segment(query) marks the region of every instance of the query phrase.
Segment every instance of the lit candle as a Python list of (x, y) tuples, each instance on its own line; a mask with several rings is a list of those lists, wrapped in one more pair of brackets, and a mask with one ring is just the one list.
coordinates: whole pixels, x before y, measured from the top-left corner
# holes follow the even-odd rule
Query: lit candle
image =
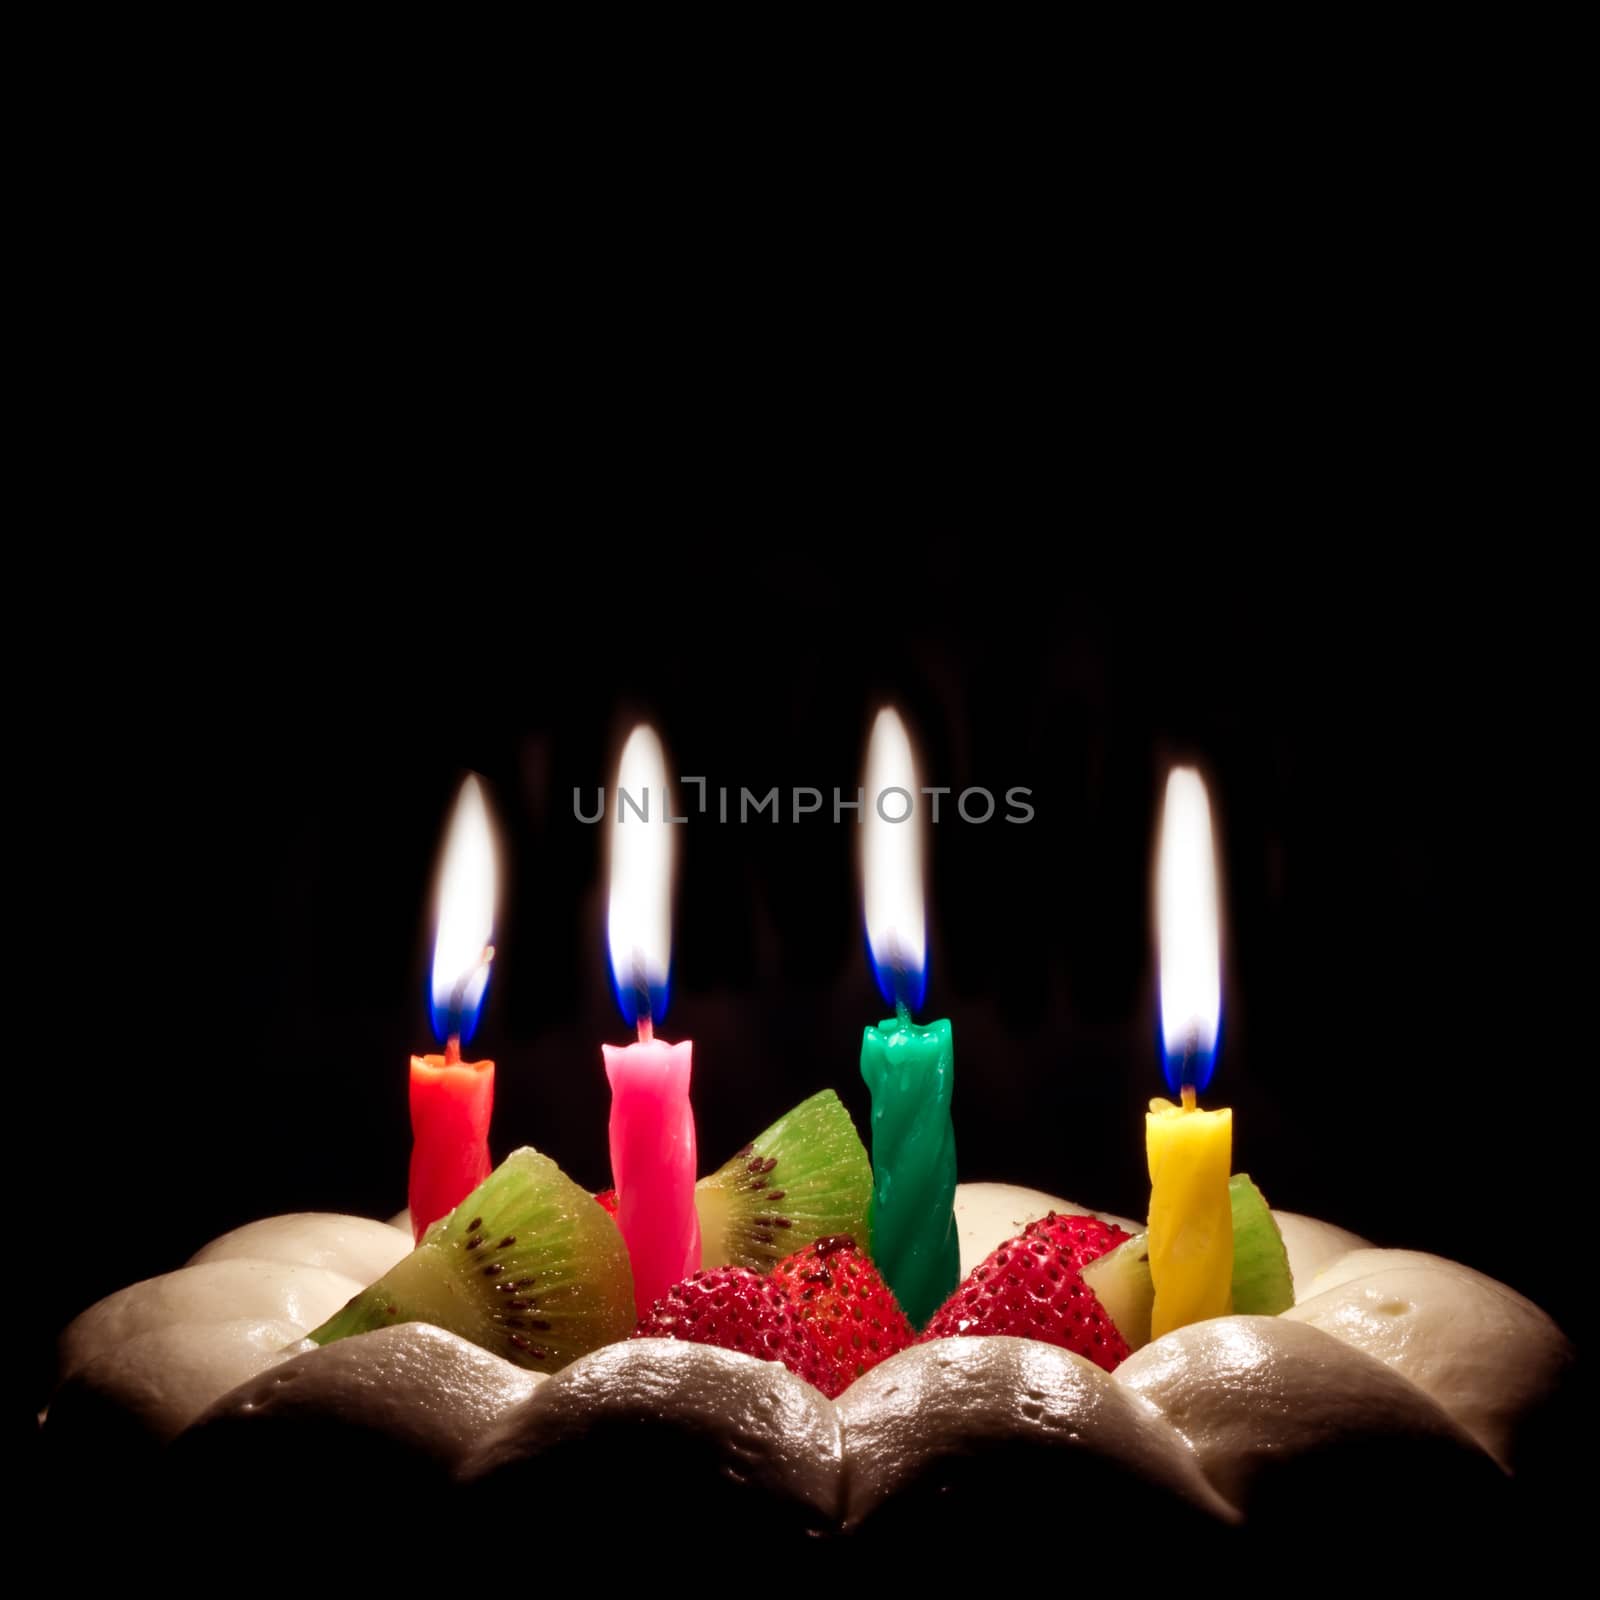
[(1204, 783), (1194, 769), (1176, 768), (1169, 774), (1158, 853), (1157, 902), (1163, 1064), (1168, 1085), (1181, 1102), (1153, 1099), (1147, 1119), (1147, 1157), (1152, 1187), (1149, 1216), (1149, 1262), (1154, 1291), (1151, 1337), (1231, 1311), (1233, 1234), (1230, 1192), (1232, 1110), (1199, 1110), (1198, 1093), (1207, 1087), (1215, 1065), (1220, 1015), (1219, 915), (1210, 808)]
[(870, 1249), (881, 1272), (912, 1324), (921, 1327), (954, 1289), (959, 1277), (959, 1239), (953, 1209), (956, 1180), (954, 1133), (950, 1113), (953, 1085), (952, 1029), (947, 1019), (920, 1026), (911, 1019), (926, 992), (926, 944), (920, 826), (916, 810), (917, 778), (909, 738), (898, 714), (886, 708), (876, 716), (869, 742), (863, 800), (863, 895), (870, 958), (882, 994), (896, 1015), (864, 1031), (860, 1068), (871, 1092), (873, 1191), (869, 1212)]
[(475, 1029), (488, 985), (495, 889), (494, 851), (485, 800), (478, 779), (469, 777), (462, 786), (447, 837), (438, 888), (438, 919), (431, 979), (431, 1013), (435, 1036), (445, 1043), (445, 1053), (411, 1057), (409, 1094), (413, 1139), (409, 1178), (409, 1206), (414, 1234), (419, 1243), (428, 1225), (450, 1211), (488, 1176), (492, 1168), (488, 1145), (494, 1082), (494, 1062), (463, 1062), (459, 1050)]
[(653, 1036), (666, 1008), (669, 981), (672, 838), (664, 755), (656, 732), (642, 724), (631, 733), (620, 759), (610, 834), (610, 886), (608, 936), (613, 984), (624, 1017), (637, 1028), (637, 1042), (625, 1047), (602, 1046), (612, 1097), (609, 1132), (617, 1223), (630, 1254), (638, 1313), (642, 1317), (668, 1288), (700, 1268), (701, 1242), (695, 1202), (696, 1134), (689, 1094), (693, 1043), (670, 1044)]

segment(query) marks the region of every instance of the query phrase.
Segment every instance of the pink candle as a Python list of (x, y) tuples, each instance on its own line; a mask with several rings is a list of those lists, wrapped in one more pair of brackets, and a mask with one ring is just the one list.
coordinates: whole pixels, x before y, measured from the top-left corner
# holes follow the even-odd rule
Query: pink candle
[(662, 747), (652, 728), (640, 724), (628, 738), (620, 758), (610, 830), (610, 894), (608, 932), (612, 976), (620, 1009), (638, 1029), (638, 1043), (602, 1049), (612, 1093), (610, 1144), (617, 1222), (630, 1253), (637, 1309), (641, 1318), (671, 1286), (700, 1268), (701, 1240), (695, 1204), (696, 1136), (689, 1096), (693, 1043), (670, 1044), (654, 1037), (654, 1027), (665, 1014), (670, 964), (670, 904), (673, 832)]
[(694, 1196), (697, 1171), (695, 1126), (689, 1096), (693, 1043), (670, 1044), (653, 1038), (647, 1021), (641, 1024), (639, 1042), (624, 1047), (602, 1046), (611, 1091), (610, 1154), (617, 1199), (616, 1220), (631, 1254), (637, 1311), (641, 1317), (671, 1286), (700, 1268), (701, 1240)]

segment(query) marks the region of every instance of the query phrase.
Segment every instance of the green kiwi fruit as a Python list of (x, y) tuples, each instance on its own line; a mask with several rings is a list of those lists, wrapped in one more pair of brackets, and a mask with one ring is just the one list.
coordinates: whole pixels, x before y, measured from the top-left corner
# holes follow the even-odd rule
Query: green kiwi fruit
[[(1277, 1315), (1294, 1304), (1293, 1284), (1282, 1235), (1263, 1196), (1246, 1173), (1230, 1178), (1233, 1226), (1232, 1310), (1239, 1314)], [(1149, 1342), (1154, 1291), (1149, 1266), (1148, 1234), (1140, 1233), (1083, 1268), (1082, 1276), (1133, 1351)]]
[(1234, 1244), (1232, 1293), (1234, 1312), (1243, 1314), (1278, 1315), (1294, 1304), (1294, 1288), (1286, 1250), (1280, 1231), (1263, 1195), (1247, 1174), (1235, 1174), (1230, 1180)]
[(871, 1164), (848, 1113), (833, 1090), (821, 1090), (792, 1109), (696, 1186), (696, 1202), (702, 1237), (702, 1264), (706, 1269), (734, 1264), (761, 1272), (821, 1237), (848, 1235), (863, 1249), (870, 1249), (867, 1216), (872, 1189)]
[(527, 1369), (551, 1373), (599, 1346), (629, 1337), (636, 1319), (628, 1250), (612, 1218), (550, 1160), (530, 1147), (514, 1152), (453, 1211), (432, 1225), (417, 1248), (309, 1336), (319, 1344), (407, 1321), (430, 1322)]
[(1130, 1238), (1083, 1268), (1081, 1276), (1122, 1335), (1131, 1351), (1149, 1344), (1154, 1293), (1149, 1262), (1148, 1233), (1140, 1233)]

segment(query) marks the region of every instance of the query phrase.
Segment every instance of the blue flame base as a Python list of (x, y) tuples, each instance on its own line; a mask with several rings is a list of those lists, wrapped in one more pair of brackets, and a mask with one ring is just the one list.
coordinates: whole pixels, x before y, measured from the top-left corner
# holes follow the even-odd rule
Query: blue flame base
[(1180, 1095), (1185, 1087), (1191, 1087), (1198, 1096), (1208, 1088), (1214, 1074), (1221, 1039), (1220, 1026), (1216, 1037), (1208, 1046), (1191, 1037), (1168, 1042), (1162, 1034), (1159, 1041), (1164, 1076), (1169, 1092), (1175, 1096)]
[(618, 1007), (629, 1026), (637, 1028), (640, 1023), (648, 1019), (653, 1027), (660, 1025), (666, 1015), (670, 993), (670, 977), (654, 982), (633, 981), (626, 985), (619, 982), (615, 970), (609, 967), (612, 992)]
[(881, 995), (887, 1004), (898, 1011), (902, 1007), (910, 1014), (920, 1010), (925, 1000), (928, 984), (928, 968), (912, 969), (891, 959), (880, 961), (874, 951), (869, 937), (866, 943), (866, 953)]
[(452, 1037), (464, 1044), (473, 1037), (481, 1017), (487, 993), (489, 970), (486, 964), (472, 980), (443, 1002), (430, 988), (429, 1000), (431, 1025), (436, 1039), (442, 1044)]

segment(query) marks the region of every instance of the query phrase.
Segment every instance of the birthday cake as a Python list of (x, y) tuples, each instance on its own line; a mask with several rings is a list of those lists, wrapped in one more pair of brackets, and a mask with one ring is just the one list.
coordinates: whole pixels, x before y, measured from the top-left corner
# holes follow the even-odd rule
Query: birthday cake
[(794, 1535), (860, 1548), (933, 1524), (954, 1532), (1060, 1517), (1065, 1494), (1087, 1526), (1131, 1530), (1153, 1517), (1172, 1538), (1238, 1539), (1240, 1529), (1317, 1527), (1335, 1506), (1360, 1505), (1365, 1522), (1413, 1528), (1424, 1505), (1444, 1519), (1490, 1516), (1573, 1362), (1568, 1341), (1538, 1306), (1467, 1266), (1410, 1250), (1380, 1249), (1334, 1225), (1267, 1209), (1248, 1179), (1236, 1180), (1234, 1311), (1151, 1338), (1141, 1226), (1034, 1190), (981, 1182), (957, 1188), (961, 1285), (922, 1331), (914, 1333), (844, 1222), (865, 1238), (863, 1154), (835, 1097), (824, 1093), (782, 1120), (700, 1186), (707, 1267), (637, 1316), (620, 1237), (607, 1210), (534, 1151), (518, 1151), (414, 1249), (409, 1222), (320, 1214), (268, 1217), (213, 1240), (180, 1269), (119, 1291), (81, 1314), (60, 1337), (61, 1379), (42, 1434), (50, 1467), (80, 1507), (148, 1494), (216, 1516), (278, 1496), (381, 1489), (387, 1503), (460, 1504), (468, 1526), (508, 1526), (531, 1506), (548, 1519), (591, 1517), (595, 1504), (628, 1505), (630, 1527), (668, 1529), (686, 1514), (726, 1537), (764, 1541)]

